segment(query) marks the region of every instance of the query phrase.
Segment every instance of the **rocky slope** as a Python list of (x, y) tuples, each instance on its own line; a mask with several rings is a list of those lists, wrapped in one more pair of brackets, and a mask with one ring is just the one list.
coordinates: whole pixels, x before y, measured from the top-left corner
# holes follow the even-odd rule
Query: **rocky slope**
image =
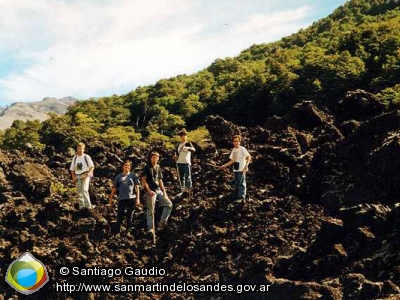
[[(71, 153), (56, 153), (52, 147), (47, 147), (42, 153), (0, 152), (0, 270), (3, 275), (10, 263), (27, 250), (47, 266), (51, 282), (30, 297), (35, 299), (230, 299), (397, 299), (400, 295), (400, 231), (399, 189), (395, 187), (400, 165), (398, 136), (400, 132), (399, 111), (386, 112), (371, 94), (361, 91), (353, 91), (332, 109), (319, 108), (310, 102), (298, 103), (286, 116), (270, 118), (263, 127), (247, 128), (237, 126), (217, 116), (208, 117), (206, 125), (212, 136), (212, 144), (203, 150), (198, 147), (193, 164), (194, 189), (192, 196), (174, 197), (179, 193), (172, 153), (160, 147), (166, 184), (175, 205), (168, 228), (160, 232), (155, 247), (145, 235), (145, 213), (136, 209), (134, 213), (134, 225), (129, 235), (115, 236), (110, 233), (110, 223), (115, 220), (116, 208), (107, 206), (111, 180), (117, 173), (124, 159), (131, 159), (138, 171), (143, 167), (148, 150), (131, 148), (123, 153), (117, 145), (88, 144), (88, 152), (96, 163), (96, 176), (91, 185), (92, 202), (98, 206), (93, 210), (78, 210), (68, 172)], [(72, 294), (55, 292), (55, 282), (80, 282), (82, 278), (60, 277), (56, 269), (61, 265), (154, 267), (166, 268), (167, 277), (84, 278), (85, 282), (124, 282), (128, 283), (185, 282), (262, 283), (271, 285), (269, 292), (262, 294), (150, 294)], [(248, 180), (249, 200), (232, 202), (232, 174), (212, 167), (227, 162), (231, 146), (228, 137), (239, 132), (253, 157)], [(22, 298), (2, 280), (0, 286), (5, 298)]]
[(61, 99), (51, 98), (48, 97), (38, 102), (17, 102), (13, 104), (6, 108), (0, 108), (0, 131), (9, 128), (12, 124), (14, 120), (22, 120), (22, 121), (38, 119), (38, 120), (42, 121), (48, 118), (48, 113), (53, 112), (59, 114), (65, 113), (68, 107), (75, 103), (76, 99), (72, 97), (65, 97)]

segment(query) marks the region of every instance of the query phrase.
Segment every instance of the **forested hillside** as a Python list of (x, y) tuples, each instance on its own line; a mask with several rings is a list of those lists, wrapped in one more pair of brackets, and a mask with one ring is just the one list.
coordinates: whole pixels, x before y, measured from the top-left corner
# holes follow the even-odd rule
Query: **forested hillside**
[(152, 85), (139, 87), (127, 94), (82, 101), (71, 107), (65, 116), (54, 116), (41, 124), (33, 122), (16, 122), (13, 127), (1, 133), (0, 142), (3, 148), (22, 147), (27, 141), (37, 148), (57, 142), (59, 149), (71, 146), (75, 140), (115, 140), (125, 147), (142, 142), (162, 141), (182, 127), (193, 129), (203, 125), (206, 115), (217, 114), (238, 124), (248, 126), (263, 125), (268, 117), (275, 115), (284, 115), (292, 105), (304, 100), (309, 100), (331, 109), (349, 90), (361, 89), (371, 92), (389, 109), (400, 105), (400, 12), (398, 0), (353, 0), (340, 7), (329, 16), (300, 31), (277, 42), (251, 46), (234, 58), (218, 58), (207, 68), (191, 75), (180, 75), (174, 78), (162, 79)]

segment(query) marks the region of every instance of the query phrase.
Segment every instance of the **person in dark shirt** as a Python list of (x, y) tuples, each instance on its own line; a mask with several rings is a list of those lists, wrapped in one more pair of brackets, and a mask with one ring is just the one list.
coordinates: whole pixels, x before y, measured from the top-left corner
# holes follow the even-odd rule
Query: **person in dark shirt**
[(114, 195), (118, 190), (118, 211), (117, 215), (116, 230), (118, 234), (120, 231), (121, 225), (126, 214), (127, 220), (127, 231), (131, 228), (132, 220), (132, 214), (134, 206), (140, 207), (140, 198), (139, 181), (137, 177), (131, 172), (132, 165), (130, 161), (125, 161), (123, 165), (123, 172), (116, 176), (109, 200), (109, 203), (111, 206)]
[(142, 185), (146, 192), (147, 210), (147, 224), (148, 232), (153, 235), (153, 240), (155, 240), (155, 222), (154, 217), (155, 201), (158, 200), (163, 208), (161, 219), (158, 225), (158, 229), (161, 229), (166, 226), (167, 222), (172, 210), (173, 205), (167, 195), (165, 187), (163, 181), (163, 177), (162, 173), (161, 168), (158, 163), (159, 157), (160, 156), (158, 152), (151, 152), (150, 156), (150, 160), (143, 170), (141, 177)]

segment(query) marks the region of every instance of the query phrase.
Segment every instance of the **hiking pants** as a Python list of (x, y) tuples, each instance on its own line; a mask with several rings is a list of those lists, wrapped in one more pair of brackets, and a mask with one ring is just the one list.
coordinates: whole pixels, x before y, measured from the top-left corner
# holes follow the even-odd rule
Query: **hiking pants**
[(149, 230), (154, 228), (153, 227), (154, 217), (155, 216), (154, 212), (156, 199), (161, 202), (160, 203), (162, 207), (163, 205), (163, 209), (160, 222), (167, 222), (168, 219), (171, 213), (173, 205), (171, 201), (166, 197), (164, 196), (163, 192), (159, 189), (157, 189), (152, 197), (149, 193), (146, 194), (147, 202), (147, 226)]
[(76, 187), (79, 201), (79, 207), (80, 209), (84, 207), (89, 208), (93, 207), (92, 206), (90, 201), (89, 190), (90, 177), (87, 176), (84, 180), (80, 179), (88, 174), (84, 174), (80, 174), (76, 175), (76, 179), (77, 179), (76, 183)]

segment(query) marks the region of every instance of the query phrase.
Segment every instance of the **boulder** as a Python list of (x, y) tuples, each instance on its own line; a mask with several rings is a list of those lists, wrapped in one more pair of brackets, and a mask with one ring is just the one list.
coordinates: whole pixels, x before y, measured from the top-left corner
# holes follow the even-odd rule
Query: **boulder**
[(51, 171), (46, 165), (37, 163), (33, 163), (27, 162), (28, 163), (14, 165), (11, 172), (8, 177), (8, 181), (12, 181), (15, 189), (23, 192), (27, 198), (34, 202), (40, 201), (51, 194)]

